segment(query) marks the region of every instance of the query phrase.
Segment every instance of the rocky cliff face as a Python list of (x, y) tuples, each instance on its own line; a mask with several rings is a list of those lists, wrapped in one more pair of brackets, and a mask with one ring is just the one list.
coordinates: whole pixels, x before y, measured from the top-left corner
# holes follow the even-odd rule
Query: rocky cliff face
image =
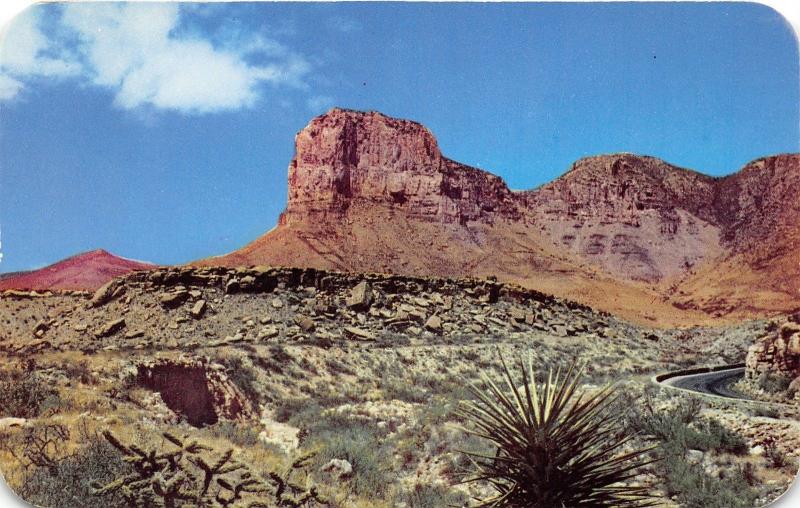
[(655, 158), (626, 154), (618, 154), (586, 158), (575, 163), (569, 172), (554, 182), (526, 194), (528, 213), (536, 217), (553, 242), (617, 276), (630, 279), (654, 282), (683, 273), (701, 261), (717, 253), (719, 229), (714, 213), (713, 202), (715, 183), (713, 178), (673, 166)]
[(315, 217), (323, 219), (341, 217), (353, 206), (362, 204), (393, 207), (410, 216), (449, 223), (464, 223), (468, 221), (492, 222), (498, 219), (518, 219), (519, 213), (511, 192), (499, 177), (455, 162), (443, 157), (432, 134), (419, 123), (391, 118), (376, 112), (365, 113), (335, 109), (327, 114), (316, 118), (296, 136), (296, 154), (289, 167), (289, 195), (287, 208), (280, 221), (284, 225)]
[[(753, 314), (798, 307), (800, 268), (798, 233), (800, 200), (793, 198), (800, 185), (800, 155), (783, 155), (757, 160), (738, 173), (722, 179), (679, 168), (655, 158), (624, 153), (581, 159), (560, 179), (532, 191), (512, 192), (499, 177), (445, 158), (432, 134), (419, 123), (391, 118), (379, 113), (335, 109), (313, 120), (296, 136), (296, 154), (289, 167), (289, 202), (277, 228), (239, 251), (198, 264), (305, 266), (350, 271), (376, 271), (415, 275), (492, 276), (583, 301), (615, 312), (637, 306), (660, 307), (656, 313), (691, 311), (723, 316), (742, 308)], [(743, 300), (763, 288), (752, 303)]]
[(776, 328), (770, 333), (759, 338), (748, 350), (746, 361), (746, 379), (756, 381), (766, 375), (777, 376), (790, 380), (800, 377), (800, 313), (791, 317), (784, 323)]

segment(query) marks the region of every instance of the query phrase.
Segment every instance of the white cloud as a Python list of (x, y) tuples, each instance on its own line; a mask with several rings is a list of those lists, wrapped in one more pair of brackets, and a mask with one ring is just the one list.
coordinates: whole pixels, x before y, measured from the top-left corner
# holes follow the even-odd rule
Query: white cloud
[(313, 113), (320, 113), (328, 110), (333, 106), (335, 102), (333, 98), (329, 96), (322, 95), (318, 95), (308, 98), (307, 103), (308, 109)]
[(23, 83), (7, 75), (0, 73), (0, 101), (10, 100), (17, 96), (17, 95), (23, 87)]
[(50, 43), (39, 27), (39, 15), (41, 11), (35, 8), (29, 8), (16, 17), (4, 36), (0, 48), (0, 64), (6, 72), (18, 76), (55, 77), (61, 77), (74, 75), (80, 72), (81, 66), (73, 60), (74, 56), (67, 53), (62, 49), (51, 47)]
[[(178, 4), (96, 3), (70, 3), (63, 6), (59, 28), (73, 38), (77, 38), (77, 44), (67, 44), (64, 38), (49, 40), (42, 34), (32, 9), (27, 10), (27, 19), (16, 19), (3, 46), (2, 68), (18, 80), (33, 76), (78, 77), (81, 81), (113, 91), (115, 105), (125, 110), (147, 106), (186, 113), (205, 113), (251, 107), (261, 96), (264, 85), (304, 88), (303, 78), (310, 72), (310, 66), (302, 56), (263, 36), (237, 34), (222, 41), (212, 41), (198, 33), (181, 30), (181, 8)], [(72, 53), (55, 50), (72, 46)]]
[(326, 23), (329, 29), (343, 33), (350, 33), (359, 31), (362, 29), (362, 25), (356, 20), (348, 17), (340, 16), (335, 16), (328, 19)]

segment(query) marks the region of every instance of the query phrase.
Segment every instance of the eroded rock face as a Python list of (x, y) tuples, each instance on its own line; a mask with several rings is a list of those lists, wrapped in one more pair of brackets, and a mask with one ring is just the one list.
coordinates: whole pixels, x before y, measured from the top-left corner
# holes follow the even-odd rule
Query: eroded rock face
[(789, 320), (781, 325), (774, 331), (758, 339), (756, 343), (749, 348), (746, 360), (746, 378), (751, 379), (757, 379), (764, 374), (777, 375), (789, 379), (794, 379), (800, 377), (800, 316), (791, 316)]
[[(277, 226), (238, 251), (194, 263), (200, 265), (246, 266), (251, 265), (296, 266), (354, 272), (377, 272), (421, 276), (489, 276), (556, 294), (637, 319), (672, 315), (678, 309), (694, 324), (699, 313), (717, 317), (734, 314), (742, 318), (774, 316), (795, 309), (800, 281), (800, 202), (794, 194), (800, 186), (800, 154), (777, 155), (758, 160), (726, 178), (712, 178), (650, 157), (624, 153), (590, 157), (577, 161), (567, 173), (551, 183), (530, 191), (511, 191), (498, 176), (444, 158), (433, 135), (422, 125), (376, 113), (336, 109), (312, 120), (296, 137), (296, 154), (289, 167), (288, 205)], [(644, 300), (656, 302), (656, 306), (641, 306)]]
[(492, 221), (505, 218), (519, 218), (518, 205), (511, 192), (499, 177), (444, 158), (433, 135), (423, 126), (415, 122), (391, 118), (376, 112), (361, 112), (336, 109), (316, 118), (296, 136), (296, 154), (289, 167), (289, 194), (287, 208), (281, 218), (281, 225), (313, 217), (326, 217), (330, 219), (343, 215), (356, 202), (377, 204), (399, 208), (409, 215), (442, 222)]
[(254, 414), (252, 404), (228, 379), (220, 366), (210, 364), (201, 359), (162, 359), (137, 365), (137, 384), (160, 393), (163, 400), (172, 411), (184, 417), (191, 425), (198, 426), (210, 425), (216, 423), (221, 419), (233, 420), (251, 418)]
[(581, 159), (562, 177), (536, 190), (524, 193), (527, 211), (556, 245), (591, 261), (611, 273), (633, 279), (654, 282), (687, 270), (707, 258), (718, 254), (720, 230), (713, 205), (716, 179), (676, 167), (655, 158), (628, 154), (614, 154)]
[(450, 224), (495, 224), (502, 221), (536, 228), (556, 249), (566, 250), (623, 279), (655, 282), (687, 273), (704, 262), (723, 256), (727, 251), (750, 251), (762, 249), (756, 238), (768, 238), (781, 223), (793, 228), (800, 214), (786, 209), (800, 206), (786, 201), (800, 181), (789, 169), (800, 170), (800, 158), (792, 154), (755, 161), (739, 173), (720, 179), (673, 166), (656, 158), (625, 153), (590, 157), (577, 161), (567, 173), (553, 182), (532, 191), (512, 192), (499, 177), (442, 157), (435, 138), (424, 126), (411, 121), (395, 119), (378, 113), (336, 109), (312, 120), (296, 137), (296, 154), (289, 168), (289, 200), (280, 225), (327, 224), (331, 227), (349, 217), (362, 217), (379, 206), (417, 221)]

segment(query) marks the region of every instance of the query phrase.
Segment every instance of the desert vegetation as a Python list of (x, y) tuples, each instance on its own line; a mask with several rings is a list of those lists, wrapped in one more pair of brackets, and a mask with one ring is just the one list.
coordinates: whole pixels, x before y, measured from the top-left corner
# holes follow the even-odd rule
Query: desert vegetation
[[(645, 329), (556, 300), (531, 300), (491, 289), (491, 284), (371, 279), (371, 301), (353, 299), (358, 279), (319, 289), (286, 281), (267, 292), (225, 292), (225, 284), (187, 283), (204, 273), (191, 271), (174, 275), (176, 287), (138, 281), (98, 308), (82, 297), (27, 300), (24, 314), (14, 305), (0, 307), (12, 338), (0, 341), (4, 388), (0, 394), (0, 466), (11, 487), (40, 506), (126, 506), (138, 499), (189, 504), (237, 501), (275, 503), (278, 485), (270, 472), (303, 489), (284, 492), (295, 503), (315, 489), (314, 503), (335, 507), (405, 507), (474, 506), (513, 490), (515, 471), (494, 482), (485, 474), (497, 463), (477, 457), (504, 458), (503, 443), (463, 430), (479, 430), (465, 410), (504, 400), (517, 407), (515, 389), (529, 411), (516, 414), (518, 424), (531, 412), (524, 385), (543, 402), (561, 392), (560, 417), (547, 434), (561, 447), (593, 430), (606, 437), (604, 445), (548, 458), (568, 473), (569, 495), (606, 496), (607, 503), (622, 503), (615, 495), (661, 506), (690, 506), (756, 505), (780, 495), (794, 476), (800, 442), (791, 407), (684, 397), (665, 389), (647, 389), (652, 374), (698, 363), (697, 349), (720, 364), (738, 360), (765, 323), (753, 322), (737, 328), (680, 330)], [(126, 326), (101, 339), (93, 332), (124, 316)], [(211, 470), (225, 457), (217, 472), (242, 464), (241, 468), (214, 476), (204, 491), (205, 472), (198, 459)], [(27, 337), (43, 320), (50, 324), (32, 343)], [(575, 416), (573, 407), (595, 407), (584, 420)], [(203, 316), (193, 317), (192, 310), (200, 300), (207, 302)], [(298, 457), (307, 457), (289, 478), (284, 475)], [(519, 371), (517, 359), (529, 360), (535, 371)], [(573, 365), (586, 365), (578, 376), (563, 377)], [(183, 291), (185, 300), (179, 307), (164, 306)], [(619, 387), (611, 394), (602, 387), (611, 381)], [(157, 462), (144, 471), (144, 456)], [(592, 477), (590, 464), (600, 465), (599, 473)]]

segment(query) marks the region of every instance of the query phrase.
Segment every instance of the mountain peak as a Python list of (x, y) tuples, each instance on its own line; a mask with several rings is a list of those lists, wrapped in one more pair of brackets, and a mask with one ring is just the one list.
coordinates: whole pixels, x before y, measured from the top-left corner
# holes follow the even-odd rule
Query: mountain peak
[(439, 222), (463, 222), (487, 217), (482, 208), (500, 209), (510, 192), (499, 177), (444, 158), (432, 133), (419, 123), (395, 118), (374, 111), (364, 112), (335, 108), (313, 120), (295, 137), (296, 153), (289, 167), (289, 198), (286, 212), (281, 217), (282, 224), (312, 220), (316, 217), (339, 217), (354, 206), (365, 205), (402, 209), (411, 215)]
[(137, 270), (145, 270), (155, 268), (154, 264), (119, 257), (103, 249), (96, 249), (72, 256), (40, 269), (7, 276), (0, 280), (0, 290), (12, 289), (25, 290), (94, 290), (115, 277)]

